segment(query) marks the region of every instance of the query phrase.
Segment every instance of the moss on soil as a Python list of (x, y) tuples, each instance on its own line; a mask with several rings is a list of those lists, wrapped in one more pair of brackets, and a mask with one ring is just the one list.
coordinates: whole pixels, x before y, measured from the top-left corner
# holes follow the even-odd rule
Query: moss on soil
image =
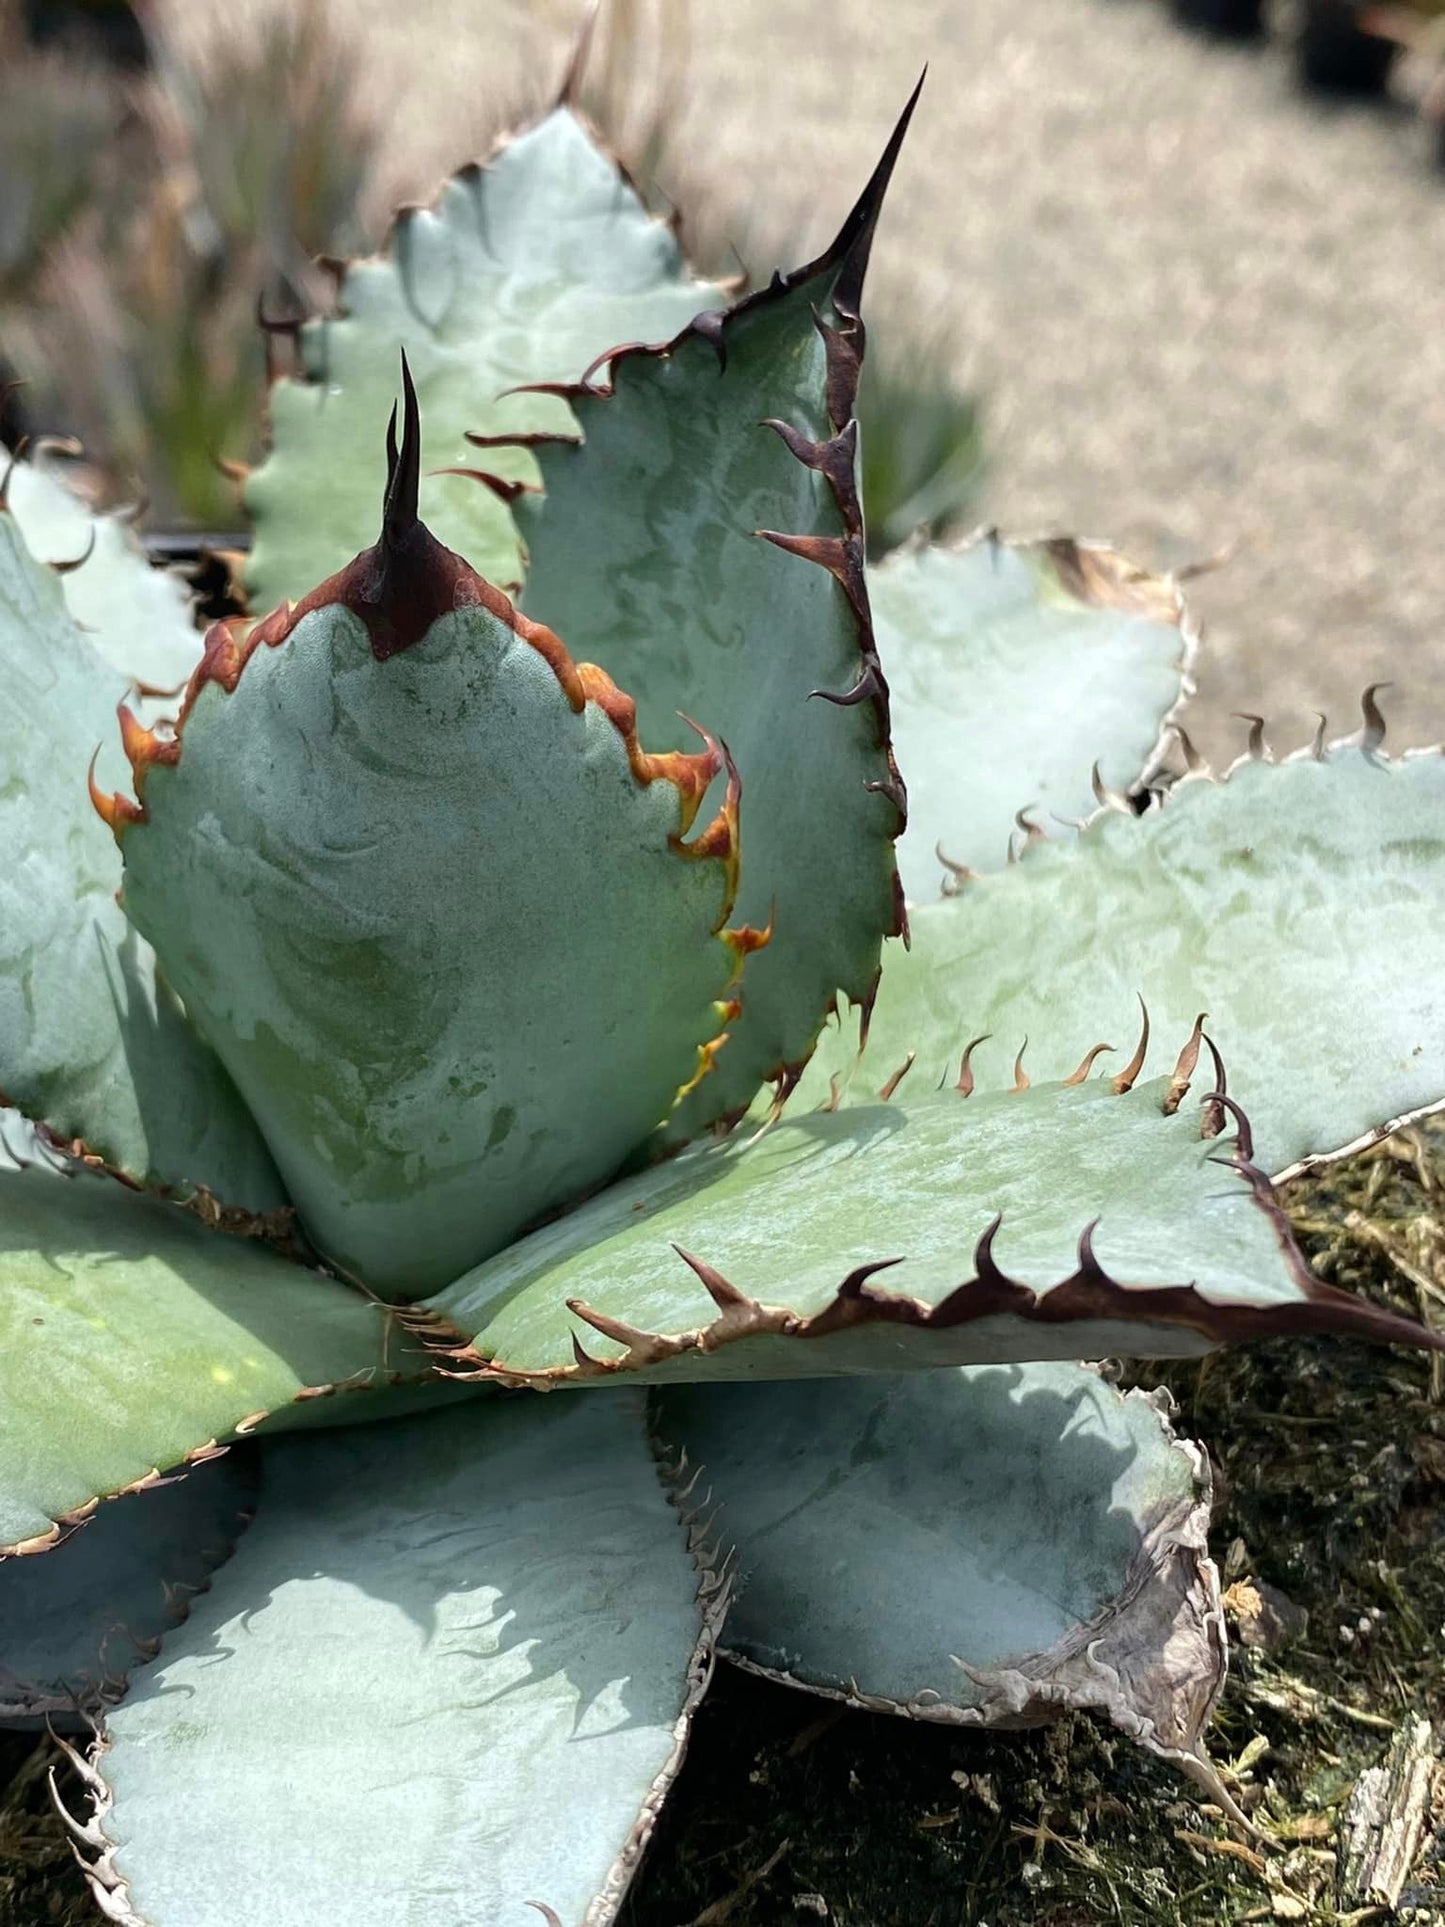
[[(1180, 1927), (1274, 1921), (1367, 1923), (1388, 1918), (1382, 1909), (1336, 1909), (1336, 1835), (1344, 1800), (1408, 1713), (1424, 1713), (1445, 1733), (1445, 1372), (1440, 1361), (1323, 1340), (1273, 1343), (1158, 1372), (1134, 1368), (1133, 1382), (1169, 1384), (1181, 1404), (1177, 1424), (1210, 1450), (1219, 1486), (1213, 1546), (1228, 1585), (1265, 1581), (1309, 1613), (1306, 1630), (1270, 1654), (1237, 1645), (1210, 1745), (1268, 1842), (1243, 1842), (1184, 1781), (1087, 1717), (1029, 1734), (976, 1735), (846, 1711), (723, 1669), (699, 1718), (689, 1760), (624, 1915), (625, 1927), (763, 1927), (779, 1922), (833, 1921), (843, 1927), (1088, 1927), (1095, 1921)], [(1445, 1326), (1445, 1122), (1410, 1132), (1290, 1189), (1291, 1214), (1316, 1270), (1340, 1283)], [(45, 1791), (50, 1743), (0, 1738), (0, 1927), (74, 1927), (96, 1920)], [(1400, 1912), (1415, 1923), (1445, 1923), (1445, 1795), (1437, 1803)]]

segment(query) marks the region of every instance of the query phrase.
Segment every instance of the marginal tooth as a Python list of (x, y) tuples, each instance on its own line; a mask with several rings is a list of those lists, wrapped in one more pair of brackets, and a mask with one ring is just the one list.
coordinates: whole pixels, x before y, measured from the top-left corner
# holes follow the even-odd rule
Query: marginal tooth
[(720, 1310), (726, 1310), (750, 1306), (754, 1301), (711, 1265), (697, 1258), (675, 1242), (672, 1247), (679, 1257), (688, 1265)]
[(1203, 1038), (1203, 1026), (1207, 1019), (1207, 1013), (1200, 1013), (1196, 1019), (1190, 1036), (1179, 1054), (1162, 1107), (1164, 1115), (1174, 1116), (1188, 1091), (1197, 1063)]
[(1377, 682), (1368, 686), (1361, 694), (1361, 706), (1364, 719), (1360, 745), (1366, 754), (1372, 755), (1379, 750), (1385, 739), (1387, 725), (1383, 714), (1376, 700), (1378, 691), (1392, 687), (1391, 682)]
[(1184, 759), (1187, 773), (1195, 776), (1209, 773), (1209, 766), (1205, 758), (1201, 755), (1184, 727), (1177, 722), (1170, 726), (1177, 740)]
[(1021, 1093), (1030, 1088), (1030, 1080), (1023, 1068), (1023, 1061), (1028, 1042), (1026, 1035), (1016, 1056), (1014, 1067), (1014, 1080), (1013, 1089), (1015, 1093)]
[(1234, 1120), (1237, 1128), (1236, 1147), (1236, 1161), (1242, 1164), (1252, 1164), (1254, 1151), (1251, 1125), (1246, 1115), (1237, 1102), (1226, 1094), (1215, 1091), (1206, 1102), (1227, 1110)]
[(1231, 712), (1235, 719), (1244, 721), (1250, 725), (1245, 754), (1249, 761), (1270, 762), (1272, 757), (1265, 739), (1265, 723), (1262, 716), (1246, 712)]
[(939, 841), (935, 846), (935, 856), (949, 873), (942, 883), (942, 894), (946, 897), (958, 895), (965, 883), (977, 880), (978, 873), (970, 866), (950, 858)]
[(1141, 993), (1137, 993), (1141, 1011), (1142, 1023), (1140, 1039), (1133, 1056), (1123, 1070), (1111, 1080), (1111, 1087), (1116, 1095), (1122, 1095), (1128, 1092), (1136, 1082), (1144, 1064), (1149, 1041), (1150, 1029), (1149, 1015)]
[(649, 1334), (637, 1327), (587, 1306), (583, 1300), (568, 1298), (565, 1302), (570, 1311), (604, 1336), (631, 1349), (647, 1341)]
[(1201, 1137), (1207, 1139), (1216, 1137), (1222, 1133), (1224, 1122), (1224, 1113), (1222, 1101), (1227, 1093), (1227, 1076), (1222, 1057), (1212, 1038), (1205, 1032), (1203, 1040), (1211, 1055), (1215, 1076), (1214, 1089), (1202, 1100), (1201, 1123)]
[(1014, 820), (1018, 828), (1025, 836), (1024, 851), (1042, 841), (1048, 841), (1048, 834), (1045, 828), (1028, 816), (1028, 811), (1037, 805), (1030, 804), (1016, 812)]
[(455, 476), (476, 482), (509, 506), (524, 494), (540, 492), (539, 484), (504, 478), (487, 469), (458, 465), (443, 467), (427, 471), (427, 476)]
[(973, 1038), (966, 1046), (961, 1059), (960, 1074), (955, 1088), (959, 1095), (966, 1098), (972, 1094), (975, 1087), (975, 1080), (971, 1065), (972, 1054), (977, 1047), (991, 1038), (992, 1033), (986, 1033)]
[(1115, 1047), (1107, 1043), (1101, 1043), (1093, 1046), (1087, 1051), (1083, 1059), (1075, 1071), (1062, 1081), (1067, 1086), (1081, 1086), (1087, 1079), (1095, 1061), (1099, 1055), (1113, 1051)]
[[(29, 441), (29, 436), (22, 436), (11, 453), (3, 475), (0, 479), (0, 513), (9, 509), (9, 489), (14, 472), (24, 453)], [(0, 411), (11, 389), (19, 384), (11, 382), (0, 385)]]
[(1128, 815), (1133, 815), (1132, 808), (1124, 795), (1108, 786), (1103, 781), (1100, 764), (1096, 761), (1091, 769), (1091, 786), (1096, 799), (1101, 807)]
[(838, 1288), (835, 1296), (838, 1301), (853, 1301), (862, 1297), (871, 1278), (904, 1262), (903, 1257), (896, 1257), (885, 1260), (876, 1261), (857, 1267), (847, 1275)]
[(97, 525), (92, 521), (89, 531), (86, 547), (79, 556), (68, 560), (51, 562), (49, 566), (56, 575), (65, 576), (79, 569), (90, 559), (94, 552), (97, 538)]
[(916, 1051), (909, 1051), (903, 1063), (886, 1081), (878, 1093), (879, 1099), (886, 1102), (890, 1100), (914, 1063), (916, 1056)]
[(1328, 724), (1325, 712), (1315, 712), (1317, 717), (1317, 726), (1309, 750), (1310, 761), (1322, 762), (1326, 761), (1325, 742)]
[(976, 1280), (996, 1284), (1003, 1284), (1009, 1282), (993, 1256), (993, 1245), (1001, 1227), (1002, 1219), (1001, 1214), (995, 1216), (977, 1241), (973, 1259)]
[(882, 679), (876, 663), (869, 661), (865, 665), (854, 685), (840, 695), (822, 688), (816, 688), (809, 691), (809, 699), (819, 698), (837, 707), (853, 707), (865, 701), (878, 698), (883, 692)]
[(1093, 1236), (1100, 1221), (1096, 1218), (1088, 1223), (1081, 1231), (1078, 1242), (1078, 1271), (1085, 1276), (1104, 1276), (1103, 1269), (1096, 1258), (1093, 1247)]

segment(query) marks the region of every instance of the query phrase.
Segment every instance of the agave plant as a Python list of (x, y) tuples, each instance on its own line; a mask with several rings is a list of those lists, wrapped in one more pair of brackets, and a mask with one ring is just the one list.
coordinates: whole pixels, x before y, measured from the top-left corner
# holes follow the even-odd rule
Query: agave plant
[(4, 867), (0, 882), (0, 1089), (13, 1111), (0, 1226), (0, 1710), (64, 1727), (94, 1804), (69, 1822), (103, 1914), (168, 1927), (363, 1919), (611, 1921), (675, 1774), (716, 1653), (816, 1692), (933, 1721), (1018, 1724), (1091, 1707), (1230, 1801), (1202, 1742), (1226, 1660), (1203, 1463), (1158, 1405), (1071, 1361), (1313, 1331), (1440, 1348), (1444, 1341), (1314, 1278), (1293, 1241), (1272, 1180), (1445, 1096), (1444, 758), (1389, 759), (1373, 694), (1359, 740), (1271, 764), (1261, 730), (1229, 780), (1163, 774), (1194, 641), (1177, 587), (1077, 541), (907, 549), (867, 576), (854, 419), (865, 267), (908, 114), (830, 249), (723, 307), (565, 101), (341, 276), (337, 311), (299, 331), (297, 375), (272, 386), (270, 455), (249, 480), (251, 618), (194, 635), (180, 590), (67, 495), (53, 458), (12, 466), (0, 528)]

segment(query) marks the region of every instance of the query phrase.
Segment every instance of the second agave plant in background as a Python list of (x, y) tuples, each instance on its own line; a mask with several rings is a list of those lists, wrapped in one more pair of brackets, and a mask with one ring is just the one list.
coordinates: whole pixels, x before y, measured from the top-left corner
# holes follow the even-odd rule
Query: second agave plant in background
[[(1172, 1438), (1163, 1410), (1072, 1361), (1308, 1332), (1445, 1348), (1444, 1339), (1315, 1278), (1293, 1241), (1271, 1178), (1445, 1098), (1439, 893), (1445, 758), (1387, 759), (1372, 699), (1359, 742), (1170, 785), (1160, 773), (1194, 644), (1178, 590), (1085, 543), (908, 550), (868, 579), (855, 420), (865, 268), (908, 117), (827, 251), (722, 308), (565, 101), (341, 277), (341, 314), (301, 330), (301, 375), (271, 391), (272, 450), (251, 479), (255, 619), (193, 635), (179, 601), (133, 614), (157, 580), (113, 524), (69, 573), (50, 570), (67, 505), (45, 468), (15, 467), (0, 520), (0, 646), (10, 698), (0, 744), (0, 1091), (33, 1132), (23, 1168), (0, 1174), (0, 1712), (69, 1721), (92, 1810), (73, 1825), (102, 1912), (155, 1927), (406, 1917), (450, 1927), (526, 1918), (613, 1921), (674, 1778), (716, 1651), (813, 1691), (930, 1720), (1003, 1725), (1090, 1707), (1233, 1804), (1203, 1745), (1226, 1659), (1202, 1455)], [(148, 664), (164, 644), (192, 668), (179, 714), (165, 721)], [(1083, 827), (1049, 836), (1038, 803)]]

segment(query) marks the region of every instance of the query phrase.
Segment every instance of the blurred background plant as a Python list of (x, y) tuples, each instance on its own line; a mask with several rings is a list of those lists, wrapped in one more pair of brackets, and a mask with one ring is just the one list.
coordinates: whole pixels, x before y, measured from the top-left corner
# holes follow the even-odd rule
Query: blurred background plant
[(0, 338), (10, 377), (23, 382), (6, 416), (11, 438), (28, 427), (69, 434), (85, 444), (98, 493), (144, 496), (157, 526), (226, 527), (235, 521), (234, 494), (217, 458), (248, 459), (257, 451), (266, 353), (255, 310), (260, 293), (279, 306), (309, 304), (320, 296), (313, 256), (356, 246), (362, 239), (359, 212), (375, 160), (376, 132), (358, 106), (353, 60), (321, 4), (275, 19), (236, 48), (224, 68), (187, 59), (162, 29), (145, 24), (144, 64), (102, 57), (126, 46), (123, 37), (89, 30), (128, 8), (25, 8), (0, 0)]
[[(25, 431), (68, 435), (84, 445), (88, 463), (78, 471), (99, 499), (143, 498), (152, 529), (224, 532), (237, 524), (234, 490), (220, 462), (250, 463), (259, 452), (267, 355), (256, 300), (278, 317), (325, 307), (334, 288), (315, 258), (353, 254), (372, 242), (382, 143), (363, 100), (356, 52), (322, 3), (286, 10), (220, 53), (183, 50), (160, 16), (110, 0), (0, 0), (0, 372), (24, 384), (11, 395), (3, 429), (12, 444)], [(946, 358), (897, 329), (891, 357), (869, 359), (860, 405), (865, 493), (875, 554), (923, 526), (936, 535), (970, 520), (980, 470), (977, 408), (947, 377)], [(579, 55), (578, 96), (659, 214), (673, 211), (657, 183), (676, 177), (673, 137), (685, 107), (691, 50), (690, 11), (680, 0), (611, 0)], [(734, 270), (741, 261), (724, 225), (736, 210), (684, 238), (701, 262)]]

